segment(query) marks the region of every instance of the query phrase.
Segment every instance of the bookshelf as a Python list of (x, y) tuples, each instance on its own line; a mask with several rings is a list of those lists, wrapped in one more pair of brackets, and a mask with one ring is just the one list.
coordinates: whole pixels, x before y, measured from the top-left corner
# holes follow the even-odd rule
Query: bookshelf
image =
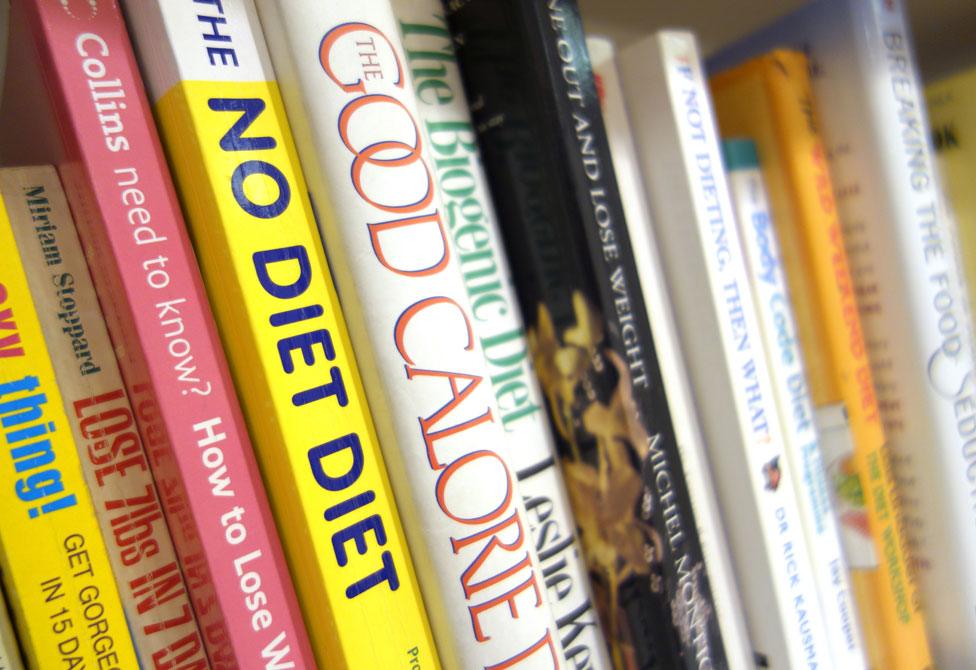
[[(749, 36), (755, 31), (804, 6), (809, 0), (736, 0), (730, 3), (709, 0), (687, 3), (640, 3), (633, 0), (579, 0), (587, 33), (607, 35), (624, 48), (656, 30), (671, 28), (691, 30), (697, 35), (702, 53), (708, 56)], [(843, 118), (855, 105), (845, 105), (843, 100), (854, 88), (869, 91), (896, 87), (897, 78), (888, 75), (898, 64), (899, 39), (889, 40), (886, 12), (882, 9), (872, 17), (877, 23), (848, 30), (836, 22), (825, 28), (830, 17), (807, 17), (816, 28), (806, 30), (794, 23), (790, 35), (816, 32), (822, 37), (818, 57), (830, 63), (835, 82), (857, 69), (858, 48), (852, 46), (855, 40), (873, 33), (873, 42), (861, 42), (870, 48), (872, 66), (865, 77), (857, 81), (845, 80), (842, 86), (825, 87), (819, 100), (821, 109), (830, 108), (838, 126), (843, 126)], [(971, 0), (900, 0), (908, 16), (921, 78), (925, 84), (976, 66), (976, 3)], [(964, 661), (961, 656), (972, 652), (972, 621), (961, 614), (966, 608), (960, 608), (950, 617), (941, 616), (954, 607), (951, 603), (969, 582), (964, 577), (946, 585), (933, 586), (947, 571), (932, 567), (921, 571), (920, 583), (928, 601), (923, 615), (927, 617), (929, 644), (941, 667), (973, 667), (972, 660)], [(842, 164), (858, 149), (850, 150), (863, 137), (875, 135), (885, 138), (878, 144), (894, 149), (889, 153), (881, 151), (852, 169), (848, 162), (846, 198), (849, 207), (850, 195), (862, 192), (862, 185), (871, 181), (874, 174), (894, 175), (896, 170), (890, 167), (901, 164), (898, 151), (899, 123), (905, 119), (894, 114), (861, 115), (855, 122), (848, 122), (845, 132), (837, 135), (845, 144), (837, 143), (831, 166)], [(917, 617), (911, 634), (893, 636), (899, 648), (893, 651), (893, 657), (880, 662), (878, 667), (917, 666), (925, 663), (924, 636)], [(912, 482), (922, 480), (913, 474), (899, 493), (905, 509), (911, 510), (911, 505), (938, 505), (942, 488), (930, 485), (912, 490)], [(926, 518), (942, 518), (942, 514), (923, 514), (911, 519), (913, 547), (923, 556), (928, 549), (926, 540), (935, 546), (934, 534), (925, 523)], [(950, 443), (949, 433), (946, 438), (908, 440), (902, 434), (900, 446), (893, 446), (899, 438), (889, 439), (890, 450), (898, 457), (908, 451), (901, 445)], [(640, 78), (653, 69), (647, 62), (647, 53), (632, 62), (633, 90), (642, 95)], [(901, 316), (907, 320), (917, 313), (906, 301), (888, 310), (888, 314)], [(647, 127), (655, 116), (648, 108), (631, 117)], [(874, 625), (864, 629), (869, 648), (880, 649), (871, 639), (882, 627)], [(742, 104), (741, 118), (762, 119), (761, 113)], [(662, 211), (671, 207), (671, 192), (657, 194)], [(853, 0), (853, 5), (870, 6), (872, 12), (883, 5), (875, 0)], [(911, 410), (903, 413), (909, 423), (919, 410), (921, 403), (905, 403)], [(784, 35), (780, 33), (762, 42), (763, 51), (781, 46), (773, 42)], [(875, 238), (881, 240), (897, 231), (895, 226), (886, 230), (878, 226)], [(913, 212), (914, 208), (906, 203), (897, 203), (890, 211)], [(665, 143), (655, 136), (654, 142), (644, 141), (658, 153)], [(891, 98), (879, 96), (877, 108), (892, 107)], [(726, 132), (762, 136), (762, 130), (740, 130)], [(939, 128), (950, 128), (952, 138), (957, 137), (955, 128), (940, 120)], [(909, 276), (910, 264), (905, 262), (898, 270)], [(921, 109), (921, 104), (917, 100), (907, 103), (908, 108)], [(953, 529), (950, 544), (963, 535)], [(857, 226), (869, 218), (854, 210), (854, 216), (861, 216)], [(887, 337), (875, 320), (874, 332)], [(879, 23), (884, 33), (883, 46), (881, 36), (874, 29)], [(863, 16), (857, 8), (845, 16)], [(667, 217), (654, 212), (655, 223)], [(859, 105), (870, 101), (868, 95), (858, 100)], [(909, 230), (909, 225), (900, 225), (900, 230)], [(904, 99), (897, 99), (896, 104), (905, 105)], [(916, 654), (916, 658), (908, 661), (908, 654)], [(709, 369), (702, 378), (710, 380)], [(672, 228), (670, 238), (678, 237)], [(681, 275), (685, 269), (681, 267), (676, 274)], [(875, 133), (885, 123), (887, 127)], [(950, 475), (941, 479), (949, 482)], [(829, 75), (819, 81), (832, 79)], [(970, 246), (962, 253), (969, 254)], [(928, 459), (926, 453), (919, 460)], [(652, 169), (644, 167), (645, 174)], [(952, 473), (952, 464), (946, 471)], [(881, 387), (876, 374), (876, 384)], [(913, 189), (903, 188), (904, 193)]]
[[(730, 5), (719, 0), (699, 0), (688, 3), (646, 3), (633, 0), (579, 0), (588, 32), (608, 35), (621, 44), (626, 44), (653, 30), (669, 27), (689, 28), (695, 30), (706, 54), (803, 5), (805, 0), (735, 0), (734, 11), (727, 9)], [(926, 79), (941, 76), (976, 62), (976, 3), (971, 0), (907, 0), (921, 69)]]
[[(731, 3), (723, 3), (718, 0), (698, 0), (688, 4), (653, 3), (639, 0), (579, 0), (589, 32), (610, 36), (623, 46), (655, 30), (667, 27), (686, 27), (695, 31), (700, 38), (703, 50), (709, 54), (801, 6), (809, 0), (735, 0)], [(975, 0), (904, 0), (909, 6), (923, 72), (930, 78), (976, 63), (976, 6)], [(0, 46), (0, 72), (6, 49)], [(358, 310), (370, 303), (360, 299)], [(7, 3), (0, 0), (0, 16)], [(562, 526), (572, 528), (570, 520)], [(0, 30), (0, 45), (5, 37)], [(333, 312), (338, 313), (339, 307), (334, 305)], [(716, 155), (714, 165), (720, 164)], [(310, 215), (304, 220), (311, 221)]]

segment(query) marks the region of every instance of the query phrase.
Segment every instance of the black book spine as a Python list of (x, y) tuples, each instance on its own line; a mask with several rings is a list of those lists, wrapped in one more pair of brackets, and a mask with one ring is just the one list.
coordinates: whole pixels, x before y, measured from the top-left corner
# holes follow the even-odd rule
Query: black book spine
[(615, 178), (577, 5), (568, 0), (446, 0), (447, 12), (489, 179), (527, 327), (534, 364), (543, 386), (598, 605), (616, 665), (629, 668), (721, 668), (727, 665), (704, 561)]

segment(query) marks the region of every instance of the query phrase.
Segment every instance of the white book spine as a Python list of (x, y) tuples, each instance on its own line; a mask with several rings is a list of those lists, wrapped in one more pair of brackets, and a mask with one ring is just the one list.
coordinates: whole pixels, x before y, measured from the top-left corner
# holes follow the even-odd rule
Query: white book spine
[(937, 664), (947, 668), (976, 667), (976, 481), (976, 381), (971, 320), (951, 220), (943, 213), (940, 184), (935, 173), (925, 108), (902, 0), (820, 0), (719, 57), (718, 66), (785, 44), (803, 48), (811, 57), (812, 81), (818, 105), (865, 338), (888, 442), (889, 453), (914, 570), (908, 581), (918, 580), (919, 598), (914, 597), (914, 585), (906, 584), (900, 608), (923, 611)]
[(780, 420), (784, 428), (787, 457), (794, 473), (800, 513), (812, 561), (815, 579), (825, 617), (825, 625), (834, 666), (852, 670), (867, 667), (845, 560), (825, 474), (814, 412), (799, 348), (797, 330), (781, 264), (779, 246), (773, 227), (761, 171), (758, 167), (729, 166), (728, 177), (757, 311)]
[(677, 443), (685, 473), (709, 580), (729, 667), (734, 669), (754, 667), (754, 663), (717, 502), (679, 337), (676, 328), (647, 204), (615, 60), (614, 47), (608, 39), (588, 38), (587, 45), (594, 72), (601, 82), (602, 107), (614, 168), (623, 205), (644, 301), (646, 306), (668, 400)]
[(7, 604), (5, 600), (6, 595), (0, 588), (0, 670), (23, 670), (23, 665), (21, 661), (17, 640), (13, 630), (8, 611)]
[[(238, 0), (220, 2), (211, 15), (162, 0), (126, 0), (126, 19), (151, 103), (156, 106), (164, 96), (181, 83), (197, 81), (234, 83), (274, 81), (274, 75), (264, 41), (251, 36), (261, 28), (253, 2)], [(166, 40), (166, 45), (153, 44), (151, 48), (139, 43), (150, 43), (150, 37)]]
[(596, 669), (612, 667), (590, 589), (590, 581), (576, 535), (576, 529), (546, 411), (545, 402), (530, 359), (524, 325), (481, 158), (441, 0), (394, 0), (393, 4), (411, 73), (425, 136), (432, 155), (454, 253), (458, 261), (472, 307), (473, 329), (485, 352), (500, 419), (524, 501), (566, 658), (571, 665)]
[(630, 117), (639, 120), (635, 132), (664, 264), (685, 349), (727, 527), (750, 630), (756, 651), (770, 667), (827, 667), (830, 659), (824, 622), (796, 500), (792, 469), (784, 457), (784, 434), (774, 404), (771, 377), (763, 354), (761, 336), (719, 151), (717, 131), (695, 43), (690, 33), (667, 31), (628, 48), (622, 55), (621, 64)]
[(386, 0), (323, 3), (306, 0), (258, 0), (258, 8), (317, 211), (324, 240), (353, 339), (443, 665), (468, 668), (563, 667), (563, 655), (517, 479), (511, 443), (506, 440), (460, 270), (448, 242), (447, 220), (437, 195), (435, 167), (425, 143), (406, 58), (391, 7)]
[[(879, 267), (878, 284), (892, 287), (879, 292), (877, 310), (862, 310), (862, 317), (900, 493), (901, 510), (910, 518), (906, 525), (919, 571), (922, 601), (936, 661), (942, 667), (976, 667), (976, 499), (976, 374), (974, 370), (972, 325), (951, 220), (946, 215), (934, 163), (923, 96), (901, 2), (897, 0), (847, 1), (853, 25), (862, 26), (859, 59), (862, 68), (857, 86), (868, 93), (869, 119), (846, 116), (835, 125), (822, 105), (828, 142), (866, 132), (872, 136), (873, 149), (848, 166), (858, 171), (867, 163), (884, 176), (876, 188), (887, 203), (877, 208), (867, 193), (863, 199), (849, 195), (839, 201), (844, 226), (863, 227), (863, 239), (871, 249), (865, 254), (851, 255), (855, 286), (860, 296), (863, 265)], [(872, 177), (841, 170), (834, 173), (848, 183)], [(900, 274), (901, 286), (886, 275)], [(828, 72), (840, 72), (833, 63)]]

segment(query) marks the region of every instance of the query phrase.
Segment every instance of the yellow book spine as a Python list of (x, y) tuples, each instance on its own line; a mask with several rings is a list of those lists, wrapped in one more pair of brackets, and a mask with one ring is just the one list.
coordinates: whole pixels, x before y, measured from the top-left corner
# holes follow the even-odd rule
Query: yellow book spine
[(957, 225), (959, 241), (971, 307), (976, 304), (976, 187), (976, 80), (976, 67), (925, 87), (930, 122), (933, 130), (938, 163), (943, 175), (950, 207)]
[(0, 186), (43, 333), (52, 361), (97, 517), (105, 539), (136, 649), (146, 668), (165, 670), (178, 663), (180, 670), (203, 670), (209, 667), (202, 639), (164, 516), (147, 455), (137, 431), (133, 408), (129, 402), (77, 233), (55, 169), (47, 166), (0, 169)]
[(0, 564), (28, 665), (37, 668), (98, 668), (102, 670), (129, 670), (139, 667), (106, 549), (83, 476), (78, 455), (20, 258), (3, 202), (0, 217), (0, 315), (0, 430), (3, 452), (0, 458)]
[(238, 392), (259, 460), (318, 663), (328, 668), (409, 667), (411, 659), (422, 659), (423, 667), (435, 668), (437, 656), (376, 435), (277, 87), (273, 82), (182, 81), (163, 95), (155, 108)]
[(839, 455), (828, 468), (836, 489), (837, 511), (845, 531), (845, 545), (872, 668), (918, 670), (931, 667), (932, 661), (897, 509), (895, 491), (885, 448), (885, 440), (863, 337), (824, 147), (819, 131), (806, 58), (798, 52), (778, 50), (715, 77), (712, 82), (722, 134), (751, 136), (756, 141), (770, 191), (774, 225), (784, 247), (784, 264), (797, 318), (801, 344), (824, 447)]

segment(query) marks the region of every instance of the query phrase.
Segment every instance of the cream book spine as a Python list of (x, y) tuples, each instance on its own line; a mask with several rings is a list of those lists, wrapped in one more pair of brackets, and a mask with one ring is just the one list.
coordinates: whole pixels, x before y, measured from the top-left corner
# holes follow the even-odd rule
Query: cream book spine
[(474, 333), (472, 312), (458, 263), (447, 241), (447, 221), (434, 176), (435, 164), (425, 142), (409, 69), (392, 9), (386, 0), (323, 3), (306, 0), (259, 0), (257, 4), (344, 311), (374, 416), (441, 660), (449, 668), (563, 667), (564, 660), (519, 485), (510, 445), (506, 442), (482, 348)]
[(797, 500), (811, 558), (834, 666), (850, 669), (866, 668), (866, 661), (837, 523), (831, 501), (806, 373), (800, 355), (797, 328), (782, 268), (780, 249), (771, 218), (770, 210), (755, 145), (750, 139), (734, 138), (723, 141), (725, 163), (759, 319), (768, 366), (772, 376), (776, 407), (785, 430), (787, 456), (795, 474)]
[(686, 347), (687, 364), (715, 481), (753, 646), (759, 662), (773, 668), (825, 668), (831, 663), (824, 622), (796, 498), (794, 472), (785, 456), (785, 435), (775, 407), (771, 374), (766, 363), (755, 303), (751, 296), (742, 243), (737, 231), (719, 148), (718, 135), (694, 37), (686, 32), (664, 31), (623, 49), (620, 58), (621, 78), (629, 115), (634, 121), (634, 135), (679, 334)]

